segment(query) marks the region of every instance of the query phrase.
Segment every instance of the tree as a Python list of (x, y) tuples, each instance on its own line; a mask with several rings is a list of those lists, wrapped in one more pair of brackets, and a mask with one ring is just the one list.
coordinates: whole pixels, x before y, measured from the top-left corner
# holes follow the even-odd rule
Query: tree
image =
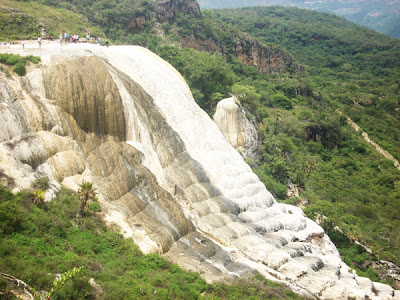
[(94, 201), (96, 198), (96, 189), (93, 185), (93, 183), (84, 181), (79, 185), (81, 187), (80, 188), (77, 193), (79, 198), (81, 202), (80, 208), (82, 214), (86, 209), (89, 202), (90, 201)]
[(286, 95), (280, 94), (276, 94), (271, 98), (273, 98), (273, 102), (274, 106), (286, 109), (287, 110), (289, 110), (293, 108), (293, 106), (290, 99), (285, 96)]
[(252, 110), (250, 111), (255, 111), (260, 105), (259, 101), (261, 97), (261, 94), (258, 94), (256, 88), (253, 86), (246, 85), (241, 83), (237, 83), (232, 86), (232, 92), (240, 101), (243, 106), (247, 109)]

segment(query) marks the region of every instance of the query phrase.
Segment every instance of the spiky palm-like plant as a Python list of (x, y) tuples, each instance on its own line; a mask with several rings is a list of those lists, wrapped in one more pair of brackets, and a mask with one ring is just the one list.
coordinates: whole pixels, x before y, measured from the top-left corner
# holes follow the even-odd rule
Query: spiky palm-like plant
[(96, 189), (93, 185), (93, 183), (84, 181), (79, 185), (81, 187), (80, 188), (77, 193), (81, 202), (80, 208), (82, 214), (86, 209), (89, 202), (95, 200), (96, 196)]
[(44, 195), (45, 193), (45, 191), (41, 190), (37, 190), (33, 192), (33, 199), (34, 197), (33, 203), (37, 205), (40, 205), (44, 203), (45, 199)]

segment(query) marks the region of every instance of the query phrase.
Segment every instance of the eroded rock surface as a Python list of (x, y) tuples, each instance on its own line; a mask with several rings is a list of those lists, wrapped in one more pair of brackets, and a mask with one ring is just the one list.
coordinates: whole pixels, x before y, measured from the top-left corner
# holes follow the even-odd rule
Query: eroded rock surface
[(298, 293), (314, 297), (330, 298), (391, 299), (395, 293), (390, 287), (359, 277), (342, 262), (335, 247), (317, 224), (305, 217), (301, 209), (291, 206), (277, 203), (235, 149), (231, 147), (212, 120), (198, 107), (182, 77), (167, 63), (143, 48), (130, 46), (112, 47), (108, 48), (83, 44), (63, 46), (46, 45), (40, 49), (44, 65), (21, 78), (8, 79), (0, 75), (0, 123), (0, 163), (3, 175), (18, 188), (28, 188), (37, 177), (49, 176), (52, 190), (45, 195), (49, 198), (63, 185), (76, 190), (81, 180), (94, 181), (108, 222), (116, 223), (125, 235), (133, 238), (144, 252), (158, 252), (187, 269), (200, 272), (208, 281), (228, 280), (258, 272), (270, 279), (286, 283)]
[(227, 140), (234, 148), (243, 153), (243, 157), (252, 159), (256, 158), (258, 148), (260, 144), (258, 137), (257, 127), (254, 119), (250, 120), (246, 117), (246, 112), (240, 105), (239, 101), (233, 96), (229, 98), (221, 100), (217, 105), (216, 111), (213, 117), (213, 119), (224, 136)]

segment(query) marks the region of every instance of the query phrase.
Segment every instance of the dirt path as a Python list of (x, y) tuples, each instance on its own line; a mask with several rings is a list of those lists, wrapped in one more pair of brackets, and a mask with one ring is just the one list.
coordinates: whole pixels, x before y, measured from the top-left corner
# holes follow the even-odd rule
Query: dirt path
[[(346, 116), (347, 119), (350, 125), (358, 132), (358, 131), (362, 131), (362, 134), (365, 140), (373, 146), (374, 146), (377, 152), (386, 158), (390, 160), (394, 163), (394, 167), (396, 167), (400, 172), (400, 165), (399, 161), (394, 158), (389, 152), (383, 149), (377, 144), (369, 138), (368, 133), (364, 132), (362, 130), (355, 122), (348, 117)], [(339, 110), (337, 110), (339, 114), (342, 114), (343, 113)]]

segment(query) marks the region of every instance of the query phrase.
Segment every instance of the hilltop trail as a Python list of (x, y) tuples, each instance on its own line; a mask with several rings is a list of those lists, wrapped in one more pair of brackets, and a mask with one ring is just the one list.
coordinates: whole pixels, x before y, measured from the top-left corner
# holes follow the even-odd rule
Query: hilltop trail
[[(389, 152), (385, 150), (376, 143), (370, 139), (370, 138), (367, 132), (363, 131), (362, 130), (353, 120), (346, 116), (347, 119), (349, 123), (354, 129), (357, 132), (361, 130), (362, 131), (362, 135), (367, 142), (374, 146), (377, 152), (394, 163), (394, 167), (398, 169), (400, 172), (400, 165), (399, 161), (394, 158)], [(339, 110), (337, 110), (339, 114), (344, 114)]]

